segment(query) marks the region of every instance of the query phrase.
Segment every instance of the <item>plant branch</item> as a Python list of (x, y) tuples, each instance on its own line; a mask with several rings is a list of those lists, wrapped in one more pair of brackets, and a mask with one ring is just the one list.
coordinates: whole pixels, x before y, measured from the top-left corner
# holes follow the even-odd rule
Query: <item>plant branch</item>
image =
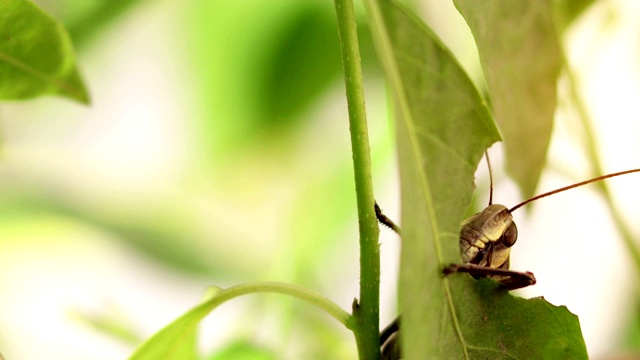
[(217, 289), (212, 298), (206, 302), (210, 304), (212, 310), (219, 305), (236, 297), (249, 294), (263, 292), (278, 293), (288, 295), (305, 301), (325, 311), (348, 328), (353, 328), (353, 320), (350, 314), (329, 299), (316, 292), (301, 286), (286, 283), (276, 282), (257, 282), (238, 285), (225, 289)]
[[(585, 145), (587, 153), (592, 169), (593, 175), (598, 176), (604, 174), (603, 168), (597, 150), (597, 146), (591, 119), (584, 103), (577, 89), (577, 80), (571, 69), (565, 56), (563, 56), (565, 70), (568, 80), (571, 98), (578, 112), (579, 118), (585, 131), (586, 142)], [(640, 250), (636, 244), (632, 233), (630, 229), (626, 224), (621, 213), (615, 204), (606, 181), (601, 181), (596, 185), (606, 202), (612, 217), (635, 266), (637, 273), (640, 274)]]
[(354, 169), (359, 225), (360, 247), (360, 292), (359, 303), (354, 303), (354, 316), (358, 324), (358, 328), (354, 330), (359, 353), (360, 359), (376, 359), (380, 357), (379, 346), (379, 302), (380, 258), (378, 241), (379, 231), (374, 211), (374, 202), (371, 169), (371, 165), (361, 65), (355, 17), (352, 0), (334, 0), (336, 12), (344, 72), (349, 115), (349, 121)]
[(355, 325), (354, 318), (348, 313), (330, 300), (311, 290), (295, 285), (277, 282), (258, 282), (239, 285), (226, 289), (211, 287), (207, 293), (204, 301), (168, 325), (142, 344), (129, 359), (134, 360), (142, 360), (162, 358), (176, 359), (176, 353), (189, 349), (194, 350), (191, 342), (201, 320), (223, 303), (239, 296), (255, 293), (266, 292), (285, 294), (301, 299), (324, 310), (348, 328), (353, 329)]

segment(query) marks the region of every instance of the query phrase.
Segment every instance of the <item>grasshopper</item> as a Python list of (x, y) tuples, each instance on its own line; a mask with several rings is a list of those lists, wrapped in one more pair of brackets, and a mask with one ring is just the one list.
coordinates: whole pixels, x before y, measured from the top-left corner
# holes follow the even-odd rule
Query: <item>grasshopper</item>
[[(473, 215), (461, 223), (459, 242), (462, 264), (451, 264), (443, 268), (441, 273), (445, 276), (455, 273), (468, 273), (476, 279), (483, 278), (490, 278), (500, 283), (508, 290), (513, 290), (536, 284), (534, 273), (509, 270), (509, 259), (511, 248), (515, 243), (518, 235), (516, 226), (511, 213), (517, 209), (533, 201), (564, 191), (609, 178), (640, 171), (640, 169), (629, 170), (601, 176), (577, 183), (538, 195), (509, 208), (503, 205), (492, 203), (493, 183), (489, 158), (487, 153), (485, 153), (490, 175), (490, 192), (489, 205), (483, 210)], [(380, 333), (380, 342), (383, 359), (399, 359), (399, 346), (394, 346), (397, 341), (400, 324), (400, 319), (398, 318)], [(378, 221), (400, 235), (400, 229), (393, 221), (383, 214), (376, 202), (375, 211)]]

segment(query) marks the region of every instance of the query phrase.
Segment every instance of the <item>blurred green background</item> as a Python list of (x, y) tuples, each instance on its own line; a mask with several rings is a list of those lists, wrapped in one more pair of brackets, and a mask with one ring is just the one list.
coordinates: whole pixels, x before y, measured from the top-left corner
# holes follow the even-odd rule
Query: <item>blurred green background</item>
[[(36, 2), (63, 23), (71, 34), (92, 100), (90, 108), (54, 97), (0, 105), (1, 146), (0, 159), (0, 310), (0, 350), (7, 359), (125, 359), (139, 343), (197, 303), (209, 285), (228, 286), (251, 281), (272, 280), (296, 283), (320, 292), (348, 310), (358, 291), (357, 228), (346, 105), (332, 1), (114, 0), (42, 0)], [(561, 246), (558, 241), (577, 237), (565, 214), (572, 213), (584, 225), (584, 209), (602, 207), (564, 199), (579, 209), (561, 211), (563, 223), (537, 219), (538, 206), (520, 226), (520, 247), (527, 242), (532, 249), (513, 254), (512, 268), (535, 271), (539, 283), (530, 295), (542, 295), (579, 313), (590, 352), (599, 356), (616, 348), (624, 336), (624, 313), (608, 314), (602, 308), (628, 308), (632, 302), (632, 281), (619, 242), (604, 231), (595, 253), (568, 256), (581, 244)], [(584, 91), (597, 121), (604, 159), (613, 171), (639, 166), (637, 160), (619, 155), (637, 153), (637, 108), (638, 85), (638, 25), (631, 15), (640, 10), (632, 1), (604, 1), (592, 8), (567, 36), (568, 51), (584, 78)], [(256, 295), (232, 301), (218, 309), (203, 323), (200, 346), (209, 359), (356, 359), (354, 336), (319, 310), (278, 295)], [(387, 121), (387, 101), (360, 3), (356, 1), (364, 69), (376, 198), (390, 216), (398, 218), (398, 194), (391, 128)], [(438, 1), (417, 2), (430, 23), (477, 80), (479, 69), (470, 34), (450, 3)], [(550, 150), (551, 165), (561, 176), (543, 178), (540, 188), (547, 190), (581, 178), (584, 165), (573, 149), (580, 141), (572, 130), (576, 123), (563, 118)], [(382, 230), (382, 326), (395, 316), (395, 281), (399, 241), (388, 231)], [(519, 201), (514, 185), (502, 174), (500, 148), (494, 145), (497, 201), (510, 205)], [(583, 271), (597, 262), (600, 275), (589, 275), (590, 283), (565, 286), (570, 276), (552, 266), (558, 264)], [(486, 172), (480, 167), (479, 190), (486, 193)], [(624, 205), (628, 214), (638, 213), (636, 201)], [(620, 289), (601, 289), (614, 279)], [(598, 314), (606, 324), (590, 319), (588, 314)], [(552, 226), (572, 230), (561, 236)], [(589, 262), (570, 265), (569, 257)], [(554, 233), (552, 245), (540, 243)], [(635, 198), (625, 189), (618, 197)], [(597, 216), (598, 223), (608, 221), (606, 214)], [(582, 306), (593, 297), (596, 307)], [(561, 258), (549, 261), (549, 251)], [(581, 299), (571, 307), (571, 295)]]
[[(36, 2), (66, 26), (76, 46), (79, 63), (93, 102), (88, 108), (56, 97), (4, 104), (0, 109), (2, 129), (0, 262), (5, 270), (0, 277), (0, 351), (9, 359), (124, 359), (142, 341), (200, 301), (208, 285), (229, 286), (249, 281), (275, 280), (299, 284), (321, 292), (348, 310), (358, 291), (358, 241), (348, 124), (333, 3), (322, 1), (106, 1), (69, 0)], [(225, 304), (203, 324), (202, 349), (213, 358), (346, 358), (357, 357), (353, 335), (330, 317), (307, 305), (278, 295), (254, 295)], [(394, 172), (381, 76), (368, 77), (373, 156), (381, 193), (389, 190)], [(375, 65), (366, 27), (362, 25), (363, 54), (368, 72)], [(389, 283), (387, 320), (394, 316), (395, 291)]]

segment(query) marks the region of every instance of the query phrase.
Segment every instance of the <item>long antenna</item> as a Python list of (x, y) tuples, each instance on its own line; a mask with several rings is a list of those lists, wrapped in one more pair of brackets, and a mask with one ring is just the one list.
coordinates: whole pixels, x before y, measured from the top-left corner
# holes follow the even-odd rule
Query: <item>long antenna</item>
[(490, 160), (488, 153), (488, 151), (485, 151), (485, 156), (488, 167), (490, 180), (490, 189), (489, 198), (489, 205), (492, 205), (493, 191), (493, 183), (492, 170)]
[(630, 170), (604, 175), (588, 180), (564, 187), (548, 192), (538, 195), (516, 205), (507, 211), (510, 213), (523, 206), (531, 202), (547, 196), (551, 195), (584, 185), (605, 179), (622, 175), (636, 172), (640, 172), (640, 168), (636, 169)]

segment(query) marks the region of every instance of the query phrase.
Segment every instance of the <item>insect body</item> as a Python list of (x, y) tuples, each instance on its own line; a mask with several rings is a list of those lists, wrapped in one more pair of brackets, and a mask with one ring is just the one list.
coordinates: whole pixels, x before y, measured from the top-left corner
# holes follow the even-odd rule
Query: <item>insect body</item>
[[(477, 279), (487, 277), (496, 280), (509, 290), (513, 290), (535, 284), (536, 280), (532, 272), (521, 272), (509, 270), (509, 262), (510, 250), (517, 240), (517, 229), (511, 213), (517, 209), (535, 200), (590, 183), (613, 177), (635, 172), (640, 172), (640, 168), (621, 172), (605, 175), (571, 185), (536, 196), (521, 203), (509, 209), (502, 205), (492, 203), (492, 193), (490, 197), (490, 203), (488, 207), (465, 220), (461, 224), (459, 241), (462, 263), (458, 264), (450, 264), (442, 269), (445, 276), (454, 273), (467, 273)], [(399, 317), (380, 333), (381, 350), (383, 354), (383, 359), (396, 359), (399, 355), (396, 345), (399, 328)], [(384, 215), (377, 204), (375, 206), (376, 216), (379, 222), (400, 234), (400, 229), (394, 222)], [(487, 155), (490, 175), (491, 169)]]
[(488, 267), (496, 267), (497, 264), (501, 268), (508, 262), (510, 249), (514, 244), (517, 238), (517, 229), (511, 215), (505, 206), (499, 205), (489, 205), (487, 208), (465, 220), (461, 225), (460, 238), (460, 248), (463, 263), (471, 263)]
[[(509, 261), (510, 249), (515, 243), (517, 239), (517, 228), (513, 220), (511, 213), (517, 209), (535, 200), (587, 184), (609, 178), (636, 172), (640, 172), (640, 169), (634, 169), (601, 176), (538, 195), (520, 203), (509, 209), (502, 205), (496, 204), (491, 204), (491, 195), (489, 206), (482, 211), (475, 214), (462, 222), (459, 241), (462, 260), (462, 264), (452, 264), (443, 268), (443, 274), (448, 275), (454, 273), (468, 273), (475, 278), (490, 277), (504, 285), (509, 291), (535, 284), (536, 280), (532, 272), (521, 272), (509, 270)], [(379, 222), (400, 234), (400, 229), (394, 222), (384, 215), (376, 203), (375, 208), (376, 216)]]
[(459, 243), (463, 264), (453, 264), (447, 267), (443, 271), (445, 275), (455, 272), (468, 272), (475, 278), (490, 277), (504, 285), (507, 289), (511, 290), (535, 284), (536, 280), (532, 273), (528, 272), (509, 271), (509, 259), (511, 248), (517, 240), (517, 228), (510, 212), (504, 205), (492, 204), (485, 209), (462, 222)]

